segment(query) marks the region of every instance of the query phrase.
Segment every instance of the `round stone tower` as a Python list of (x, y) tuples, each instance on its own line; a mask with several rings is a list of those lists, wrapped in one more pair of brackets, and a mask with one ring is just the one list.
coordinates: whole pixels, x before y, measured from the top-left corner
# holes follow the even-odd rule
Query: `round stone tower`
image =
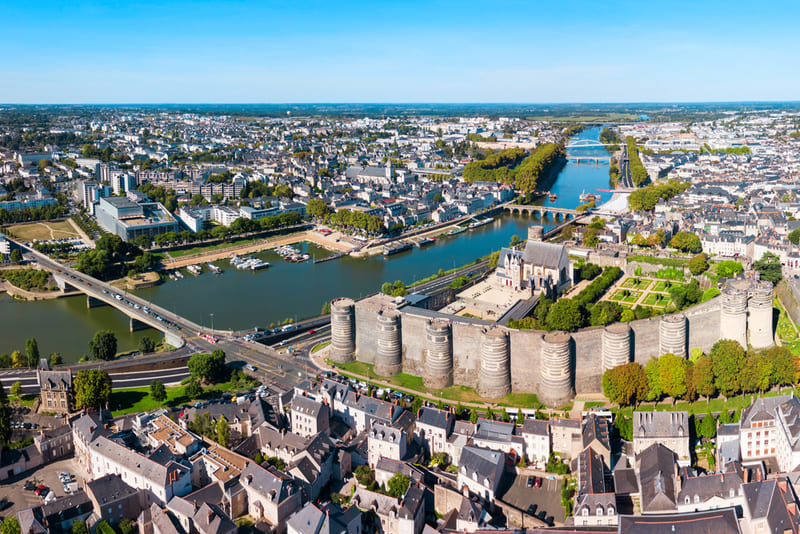
[(541, 402), (552, 407), (556, 407), (565, 404), (574, 396), (573, 373), (571, 358), (571, 337), (567, 332), (556, 331), (545, 334), (542, 342), (540, 372), (541, 380), (538, 397)]
[(768, 281), (760, 281), (755, 283), (751, 286), (749, 291), (748, 312), (748, 330), (750, 345), (755, 349), (759, 349), (771, 347), (774, 343), (773, 328), (773, 284)]
[(402, 369), (401, 315), (396, 311), (378, 311), (377, 352), (374, 364), (375, 373), (382, 376), (393, 376), (399, 373)]
[(483, 330), (481, 335), (480, 358), (477, 391), (480, 396), (487, 398), (498, 398), (507, 395), (511, 392), (510, 361), (509, 336), (502, 328), (491, 327)]
[(687, 324), (686, 317), (682, 314), (675, 314), (662, 317), (659, 326), (659, 355), (670, 353), (685, 358), (687, 357)]
[(543, 241), (544, 237), (544, 231), (543, 226), (536, 225), (532, 225), (528, 227), (528, 240), (533, 241)]
[(431, 319), (426, 326), (426, 345), (427, 353), (424, 366), (423, 382), (426, 387), (434, 389), (441, 389), (453, 385), (453, 369), (452, 336), (450, 322), (444, 319)]
[(340, 363), (346, 363), (354, 360), (355, 352), (355, 304), (353, 300), (348, 298), (340, 298), (332, 302), (331, 307), (331, 340), (330, 359), (335, 362)]
[(604, 328), (602, 339), (602, 370), (605, 371), (612, 368), (629, 363), (631, 360), (631, 327), (626, 323), (615, 323)]
[(722, 302), (720, 332), (720, 339), (728, 339), (737, 341), (743, 348), (747, 348), (747, 303), (749, 282), (745, 280), (731, 280), (722, 288)]

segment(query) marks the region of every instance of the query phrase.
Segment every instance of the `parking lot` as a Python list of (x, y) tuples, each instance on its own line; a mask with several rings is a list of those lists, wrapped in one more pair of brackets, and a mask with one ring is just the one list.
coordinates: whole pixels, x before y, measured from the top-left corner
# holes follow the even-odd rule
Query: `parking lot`
[[(525, 512), (532, 503), (536, 505), (536, 516), (544, 510), (544, 517), (553, 516), (555, 523), (564, 523), (564, 510), (561, 504), (561, 494), (562, 480), (557, 477), (552, 480), (548, 479), (551, 475), (547, 474), (529, 475), (525, 474), (504, 478), (513, 480), (507, 487), (501, 487), (498, 495), (505, 502)], [(528, 476), (540, 476), (542, 480), (541, 488), (527, 487)]]
[(63, 485), (58, 476), (62, 472), (73, 474), (73, 481), (78, 483), (78, 487), (83, 487), (85, 474), (73, 458), (70, 458), (51, 463), (36, 470), (29, 472), (22, 476), (14, 478), (11, 482), (4, 482), (0, 489), (0, 498), (7, 498), (10, 506), (0, 512), (0, 516), (7, 517), (20, 510), (41, 504), (42, 500), (35, 492), (23, 489), (26, 481), (33, 481), (36, 486), (43, 484), (55, 493), (56, 498), (66, 495)]

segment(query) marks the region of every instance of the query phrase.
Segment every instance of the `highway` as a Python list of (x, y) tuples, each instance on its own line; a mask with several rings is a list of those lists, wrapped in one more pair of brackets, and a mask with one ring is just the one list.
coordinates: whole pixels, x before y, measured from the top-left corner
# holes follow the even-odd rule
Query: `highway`
[(623, 145), (622, 149), (623, 153), (619, 166), (620, 170), (620, 186), (627, 188), (635, 189), (635, 186), (633, 184), (631, 175), (630, 171), (629, 160), (627, 152), (627, 146)]

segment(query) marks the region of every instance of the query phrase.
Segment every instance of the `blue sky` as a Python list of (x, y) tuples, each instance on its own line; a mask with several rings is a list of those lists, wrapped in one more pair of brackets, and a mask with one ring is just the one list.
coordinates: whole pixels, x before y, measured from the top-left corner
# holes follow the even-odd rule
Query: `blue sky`
[(170, 103), (399, 102), (650, 102), (769, 100), (800, 100), (800, 5), (795, 1), (610, 2), (554, 0), (458, 2), (310, 1), (153, 1), (35, 2), (10, 0), (0, 3), (0, 20), (5, 21), (0, 36), (0, 103)]

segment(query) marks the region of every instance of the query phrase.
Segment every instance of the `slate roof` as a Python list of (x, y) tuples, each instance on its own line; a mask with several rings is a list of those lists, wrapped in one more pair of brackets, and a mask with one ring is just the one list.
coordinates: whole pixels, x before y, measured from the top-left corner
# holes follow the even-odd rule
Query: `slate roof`
[(724, 473), (708, 474), (710, 475), (687, 477), (683, 478), (680, 490), (678, 494), (678, 503), (684, 503), (687, 496), (693, 504), (696, 495), (699, 499), (699, 503), (703, 503), (715, 497), (727, 500), (738, 495), (744, 481), (744, 474), (739, 464), (736, 464), (735, 469)]
[(139, 492), (139, 490), (132, 488), (125, 483), (119, 475), (115, 474), (109, 474), (86, 483), (87, 490), (92, 493), (96, 501), (100, 504), (108, 504), (131, 497)]
[(800, 517), (797, 512), (797, 504), (791, 487), (786, 478), (781, 478), (745, 484), (743, 488), (745, 497), (745, 505), (748, 511), (748, 516), (753, 520), (765, 519), (770, 532), (797, 532), (800, 527)]
[(319, 402), (304, 396), (295, 396), (292, 401), (291, 408), (293, 412), (296, 412), (316, 418), (322, 409), (323, 405)]
[(782, 404), (792, 399), (792, 396), (779, 396), (777, 397), (766, 397), (756, 398), (753, 403), (743, 409), (740, 421), (740, 427), (743, 429), (751, 427), (751, 423), (753, 422), (774, 420), (776, 415), (776, 408)]
[(722, 509), (701, 512), (661, 515), (619, 516), (619, 532), (627, 534), (742, 534), (737, 519), (735, 509), (731, 508)]
[(526, 418), (521, 428), (521, 433), (542, 436), (549, 436), (549, 425), (548, 421), (539, 420), (531, 418)]
[(583, 423), (582, 434), (582, 442), (583, 448), (590, 446), (596, 439), (606, 450), (610, 451), (610, 439), (609, 424), (607, 419), (599, 417), (595, 414), (590, 414)]
[(235, 532), (238, 526), (230, 520), (222, 509), (216, 505), (204, 502), (197, 509), (192, 519), (194, 527), (202, 534), (220, 534), (228, 532)]
[(610, 491), (605, 482), (605, 471), (603, 458), (591, 448), (586, 449), (578, 455), (579, 477), (579, 481), (578, 494), (602, 494)]
[(531, 264), (540, 265), (550, 269), (558, 269), (562, 262), (568, 263), (566, 248), (562, 245), (538, 241), (527, 240), (522, 258), (526, 263)]
[(670, 512), (676, 510), (675, 464), (676, 458), (675, 453), (660, 443), (656, 443), (650, 446), (640, 453), (637, 458), (639, 465), (639, 482), (641, 497), (641, 506), (644, 513)]
[(70, 392), (72, 385), (72, 376), (70, 371), (56, 371), (44, 370), (38, 369), (37, 374), (40, 388), (47, 390), (57, 390), (64, 389)]
[(490, 488), (496, 488), (500, 481), (495, 479), (498, 471), (497, 466), (503, 464), (504, 460), (504, 454), (500, 452), (490, 450), (476, 447), (467, 446), (462, 449), (461, 456), (458, 463), (459, 467), (459, 472), (463, 473), (465, 477), (472, 478), (473, 473), (477, 475), (477, 479), (483, 483), (484, 480), (488, 480)]
[(634, 440), (644, 438), (648, 439), (661, 438), (688, 437), (689, 433), (688, 412), (683, 411), (679, 412), (644, 412), (636, 411), (634, 413), (633, 430)]
[(431, 407), (421, 407), (416, 418), (418, 423), (445, 430), (447, 430), (452, 427), (453, 414), (447, 411)]
[(264, 468), (253, 462), (248, 462), (241, 474), (240, 480), (242, 480), (245, 487), (248, 487), (260, 494), (266, 496), (274, 496), (276, 502), (281, 502), (294, 493), (295, 488), (291, 481), (290, 477)]

